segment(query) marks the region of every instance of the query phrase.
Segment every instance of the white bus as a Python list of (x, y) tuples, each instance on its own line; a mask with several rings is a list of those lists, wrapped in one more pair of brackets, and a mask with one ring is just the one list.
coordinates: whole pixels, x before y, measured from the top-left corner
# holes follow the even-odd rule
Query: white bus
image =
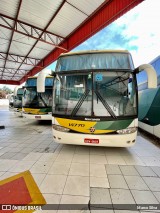
[(24, 117), (29, 119), (44, 120), (51, 120), (52, 118), (52, 96), (53, 80), (53, 76), (47, 76), (47, 74), (46, 73), (42, 71), (38, 76), (39, 77), (32, 77), (28, 78), (26, 82), (24, 87), (23, 104), (22, 103), (23, 109), (22, 107)]
[(14, 99), (14, 94), (13, 93), (8, 95), (9, 105), (9, 110), (12, 111), (14, 110), (14, 105), (13, 107)]
[(13, 109), (14, 113), (18, 116), (22, 116), (22, 98), (24, 90), (22, 87), (18, 86), (17, 85), (14, 89), (13, 104)]
[(149, 87), (156, 87), (156, 73), (151, 65), (142, 65), (135, 70), (130, 53), (127, 51), (107, 50), (105, 51), (93, 51), (69, 53), (60, 55), (59, 59), (58, 59), (54, 76), (53, 100), (52, 113), (52, 128), (54, 140), (59, 143), (100, 146), (125, 147), (134, 145), (136, 141), (138, 123), (137, 96), (137, 87), (136, 74), (140, 71), (145, 69), (148, 74)]

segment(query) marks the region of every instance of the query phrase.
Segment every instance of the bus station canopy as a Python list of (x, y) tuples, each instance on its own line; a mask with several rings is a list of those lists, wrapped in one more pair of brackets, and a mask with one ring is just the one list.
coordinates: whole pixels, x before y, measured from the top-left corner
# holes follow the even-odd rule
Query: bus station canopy
[(26, 81), (28, 77), (36, 74), (56, 60), (61, 53), (68, 52), (105, 27), (143, 1), (144, 0), (1, 0), (0, 11), (0, 84), (6, 84), (19, 85)]

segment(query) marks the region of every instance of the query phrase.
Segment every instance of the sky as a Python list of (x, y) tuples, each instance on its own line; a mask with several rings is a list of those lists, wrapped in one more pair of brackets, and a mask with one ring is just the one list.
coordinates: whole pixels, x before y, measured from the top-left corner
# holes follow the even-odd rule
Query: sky
[[(142, 64), (146, 63), (150, 63), (153, 59), (160, 55), (160, 24), (159, 22), (160, 18), (160, 14), (159, 10), (160, 6), (160, 0), (146, 0), (135, 7), (124, 15), (108, 26), (87, 40), (72, 51), (79, 50), (89, 50), (112, 49), (125, 49), (129, 51), (132, 55), (135, 67), (137, 67)], [(56, 62), (55, 62), (47, 68), (54, 70)]]
[(89, 39), (75, 49), (76, 50), (94, 49), (109, 49), (126, 49), (130, 51), (132, 55), (135, 66), (136, 67), (144, 63), (148, 63), (160, 54), (160, 14), (159, 10), (160, 6), (160, 0), (146, 0), (131, 10), (111, 24)]

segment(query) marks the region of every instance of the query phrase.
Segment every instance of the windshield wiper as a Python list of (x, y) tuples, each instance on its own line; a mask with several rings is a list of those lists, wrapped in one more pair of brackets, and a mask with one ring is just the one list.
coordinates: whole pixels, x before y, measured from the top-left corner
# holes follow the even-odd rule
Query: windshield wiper
[(91, 90), (86, 90), (80, 98), (73, 110), (71, 114), (71, 116), (77, 115), (76, 114), (80, 108), (82, 104), (88, 95), (90, 91)]
[(45, 107), (48, 107), (41, 95), (40, 93), (39, 96)]
[(96, 89), (95, 91), (94, 91), (97, 96), (102, 103), (109, 113), (113, 118), (117, 118), (115, 114), (112, 110), (108, 103), (107, 103), (101, 95)]
[(39, 107), (39, 102), (38, 98), (40, 98), (45, 107), (48, 107), (41, 95), (42, 94), (37, 94), (39, 95), (36, 95), (33, 99), (28, 105), (28, 107)]

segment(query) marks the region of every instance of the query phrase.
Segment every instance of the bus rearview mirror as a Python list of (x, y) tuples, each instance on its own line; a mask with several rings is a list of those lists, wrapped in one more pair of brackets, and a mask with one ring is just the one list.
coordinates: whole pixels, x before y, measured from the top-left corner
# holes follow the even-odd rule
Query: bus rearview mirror
[(148, 64), (142, 64), (144, 65), (140, 65), (139, 67), (135, 69), (135, 72), (138, 73), (144, 71), (147, 73), (148, 81), (148, 88), (157, 88), (157, 74), (155, 70), (152, 65)]

